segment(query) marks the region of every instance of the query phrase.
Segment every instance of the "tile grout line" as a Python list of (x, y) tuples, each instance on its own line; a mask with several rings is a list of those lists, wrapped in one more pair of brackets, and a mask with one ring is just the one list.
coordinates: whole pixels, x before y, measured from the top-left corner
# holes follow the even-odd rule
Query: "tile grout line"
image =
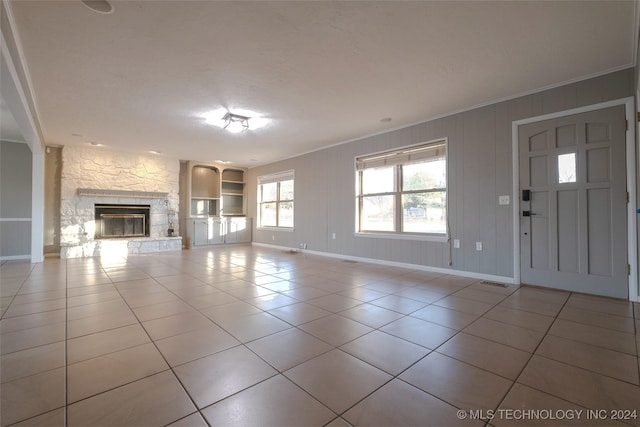
[[(15, 299), (18, 295), (25, 284), (27, 280), (32, 273), (35, 268), (35, 264), (31, 264), (28, 274), (26, 274), (20, 285), (16, 291), (11, 297), (11, 299), (5, 310), (3, 311), (1, 317), (0, 315), (0, 320), (3, 320), (7, 318), (6, 315), (10, 308), (13, 304)], [(17, 316), (11, 316), (14, 317), (19, 317)]]
[[(405, 317), (409, 315), (410, 314), (412, 313), (407, 314), (401, 313), (399, 313), (403, 315), (403, 317)], [(292, 326), (297, 328), (297, 326), (296, 325), (292, 325)], [(335, 314), (339, 315), (339, 313), (333, 313), (331, 314)], [(178, 298), (182, 300), (182, 298), (178, 296)], [(367, 303), (365, 302), (361, 302), (361, 304)], [(139, 323), (141, 323), (139, 319), (137, 319)], [(333, 294), (337, 294), (335, 291)], [(334, 347), (334, 348), (338, 349), (338, 347)], [(261, 311), (266, 312), (264, 310)], [(119, 295), (122, 296), (122, 294)], [(429, 305), (431, 304), (426, 304)], [(380, 328), (375, 328), (378, 329)], [(454, 291), (453, 293), (455, 293)], [(390, 293), (389, 295), (391, 295)], [(199, 309), (198, 311), (200, 311)], [(333, 347), (333, 345), (331, 346)], [(157, 280), (156, 281), (157, 283)], [(113, 283), (113, 282), (112, 281), (112, 283)], [(165, 288), (166, 288), (166, 287), (165, 286)], [(457, 292), (457, 291), (456, 290), (456, 292)], [(444, 298), (444, 297), (443, 296), (443, 298)], [(183, 301), (184, 301), (184, 300), (183, 299)], [(129, 308), (130, 308), (130, 307), (129, 306)], [(258, 308), (259, 308), (259, 307), (258, 306)], [(196, 308), (196, 310), (197, 310), (197, 309)], [(344, 310), (343, 309), (343, 311), (344, 311)], [(210, 320), (211, 320), (211, 319), (210, 318)], [(214, 323), (215, 323), (215, 322), (214, 321)], [(287, 323), (288, 323), (288, 322), (287, 321)], [(306, 334), (306, 331), (305, 332)], [(365, 335), (366, 335), (366, 334), (365, 333)], [(153, 341), (153, 340), (152, 339), (152, 341)], [(245, 344), (245, 346), (246, 346), (246, 345)], [(365, 361), (365, 363), (366, 363), (366, 362)]]
[[(169, 369), (168, 369), (148, 375), (138, 379), (130, 381), (100, 392), (90, 396), (88, 396), (77, 401), (72, 403), (74, 404), (91, 398), (105, 393), (116, 389), (120, 387), (128, 385), (136, 382), (140, 380), (145, 379), (160, 373), (165, 372), (172, 370), (171, 366), (167, 361), (167, 366), (169, 366)], [(146, 333), (146, 331), (137, 317), (133, 311), (133, 310), (126, 301), (122, 295), (119, 290), (114, 284), (119, 282), (113, 282), (104, 269), (101, 264), (101, 268), (109, 278), (110, 282), (110, 284), (114, 286), (115, 289), (118, 293), (120, 297), (127, 306), (127, 307), (132, 313), (136, 319), (138, 323)], [(148, 344), (149, 343), (146, 343), (142, 344), (136, 345), (132, 347), (128, 347), (124, 350)], [(157, 347), (156, 348), (160, 354), (163, 358), (164, 360), (164, 357)], [(134, 263), (134, 267), (139, 270), (144, 271), (137, 267)], [(111, 328), (113, 329), (108, 329), (110, 330), (119, 329), (117, 328)], [(194, 406), (197, 410), (197, 407), (194, 403)], [(151, 339), (151, 343), (155, 343)], [(126, 325), (129, 326), (133, 326), (134, 324), (130, 325)], [(187, 392), (187, 395), (190, 399), (190, 397)], [(149, 276), (152, 280), (153, 278)], [(182, 387), (182, 383), (180, 382), (180, 383)], [(133, 280), (137, 280), (139, 279), (135, 279)], [(93, 334), (89, 334), (87, 335), (91, 335)], [(102, 332), (104, 331), (99, 331)], [(165, 361), (166, 363), (166, 358)]]
[[(525, 363), (519, 373), (513, 381), (511, 385), (506, 392), (500, 401), (494, 409), (497, 410), (504, 402), (506, 398), (512, 390), (515, 385), (517, 384), (519, 379), (529, 365), (534, 356), (545, 339), (549, 334), (549, 332), (555, 323), (558, 318), (560, 314), (567, 304), (569, 300), (574, 293), (571, 291), (556, 314), (542, 337), (539, 342), (533, 350), (530, 356)], [(553, 396), (550, 393), (544, 392), (543, 393)], [(491, 420), (486, 422), (489, 424)]]
[[(290, 329), (296, 329), (306, 334), (308, 334), (308, 332), (299, 329), (297, 325), (292, 324), (283, 319), (281, 319), (265, 310), (252, 304), (246, 302), (246, 300), (239, 299), (239, 301), (246, 303), (258, 309), (263, 313), (269, 314), (282, 321), (292, 326), (291, 327), (282, 331), (278, 331), (255, 339), (250, 341), (244, 342), (241, 341), (236, 337), (212, 319), (205, 315), (201, 310), (195, 307), (178, 295), (174, 293), (179, 299), (193, 308), (200, 314), (206, 318), (215, 325), (219, 327), (240, 342), (240, 344), (236, 346), (229, 348), (236, 348), (242, 346), (275, 370), (276, 374), (275, 374), (256, 383), (235, 392), (227, 396), (200, 409), (196, 404), (196, 408), (200, 414), (203, 419), (209, 424), (209, 422), (206, 417), (200, 412), (225, 400), (230, 398), (255, 386), (278, 376), (282, 376), (286, 380), (301, 390), (312, 399), (320, 404), (334, 414), (337, 414), (333, 410), (328, 407), (314, 396), (297, 384), (284, 374), (285, 371), (281, 371), (266, 360), (261, 356), (251, 349), (247, 344), (248, 343), (280, 333)], [(328, 343), (327, 344), (331, 345), (331, 349), (318, 355), (314, 356), (314, 358), (332, 351), (338, 348)], [(183, 365), (194, 361), (203, 359), (212, 355), (210, 354), (184, 363)], [(262, 287), (262, 286), (244, 279), (238, 279), (245, 281), (253, 286)], [(169, 291), (169, 292), (173, 293), (172, 291), (161, 283), (159, 284)], [(217, 289), (214, 284), (211, 284), (207, 282), (204, 283)], [(274, 293), (280, 295), (285, 295), (280, 292), (274, 290)], [(217, 354), (230, 349), (225, 349), (212, 354)], [(306, 362), (306, 361), (286, 369), (288, 370), (294, 367)], [(209, 309), (215, 306), (203, 308), (205, 309)], [(338, 415), (333, 419), (340, 417)], [(186, 387), (182, 386), (184, 387), (186, 392)], [(318, 338), (314, 336), (314, 338)]]
[[(462, 328), (450, 337), (432, 349), (428, 348), (392, 334), (388, 334), (394, 337), (420, 346), (430, 351), (411, 364), (401, 371), (394, 375), (379, 368), (337, 347), (335, 349), (342, 351), (364, 363), (392, 376), (390, 379), (372, 391), (339, 414), (339, 418), (344, 418), (343, 415), (376, 392), (388, 384), (396, 379), (431, 396), (436, 399), (452, 407), (459, 409), (456, 405), (426, 391), (400, 378), (401, 375), (426, 358), (431, 354), (438, 351), (436, 350), (462, 332)], [(517, 291), (517, 289), (493, 305), (477, 318), (474, 322), (490, 311), (501, 302)], [(386, 333), (386, 332), (378, 330), (382, 327), (387, 326), (383, 324), (380, 328), (376, 328), (368, 333), (342, 344), (343, 345), (347, 344), (375, 331)], [(479, 367), (469, 364), (463, 361), (459, 361), (459, 362), (495, 375), (496, 374)], [(472, 283), (462, 288), (457, 290), (448, 295), (442, 297), (439, 300), (454, 294), (472, 285)], [(404, 314), (400, 319), (396, 319), (396, 321), (410, 316), (410, 314), (420, 310), (419, 309), (408, 314)], [(440, 326), (445, 326), (426, 321), (425, 322), (434, 324)], [(426, 307), (433, 304), (432, 303), (425, 306)], [(455, 360), (459, 360), (454, 358), (453, 358)]]
[[(557, 322), (560, 318), (561, 313), (568, 304), (571, 298), (574, 294), (569, 292), (569, 295), (553, 318), (552, 322), (550, 324), (545, 331), (537, 345), (530, 355), (530, 356), (526, 362), (518, 375), (514, 381), (510, 379), (511, 385), (508, 389), (506, 393), (502, 398), (502, 400), (498, 403), (498, 407), (503, 404), (509, 394), (517, 382), (519, 378), (521, 378), (523, 373), (530, 364), (531, 361), (542, 344), (545, 339), (549, 336), (552, 336), (548, 333), (551, 329)], [(392, 375), (392, 378), (374, 390), (362, 399), (357, 402), (350, 408), (344, 411), (343, 414), (366, 399), (386, 385), (391, 381), (396, 378), (412, 366), (413, 366), (421, 360), (422, 360), (430, 354), (437, 351), (438, 347), (439, 348), (454, 337), (459, 335), (465, 329), (463, 328), (459, 330), (447, 340), (440, 344), (433, 350), (429, 349), (429, 353), (428, 353), (406, 369), (395, 376)], [(67, 411), (67, 395), (68, 389), (67, 391), (68, 384), (67, 371), (66, 373), (67, 367), (67, 359), (68, 353), (67, 355), (68, 328), (68, 311), (67, 313), (68, 307), (68, 300), (65, 303), (65, 325), (66, 323), (65, 332), (65, 426), (67, 423), (67, 417), (66, 419)], [(263, 380), (255, 384), (226, 397), (224, 399), (220, 399), (218, 402), (214, 402), (212, 405), (217, 403), (248, 389), (256, 385), (275, 377), (279, 374), (285, 377), (288, 381), (293, 382), (289, 378), (284, 375), (276, 368), (276, 371), (278, 371), (278, 374)], [(492, 310), (496, 307), (507, 298), (510, 297), (507, 295), (500, 301), (492, 305), (492, 307), (485, 312), (485, 313), (481, 315), (471, 323), (475, 322), (484, 317), (488, 312)], [(68, 298), (68, 293), (69, 291), (68, 284), (69, 274), (70, 272), (68, 267), (65, 272), (66, 277), (65, 282), (65, 292)], [(146, 333), (146, 330), (139, 318), (135, 314), (135, 313), (129, 304), (127, 302), (127, 306), (134, 315), (138, 324), (142, 326)], [(202, 418), (208, 423), (196, 405), (194, 404), (196, 411), (181, 418), (182, 419), (186, 417), (190, 416), (198, 412)], [(634, 329), (637, 335), (638, 330), (637, 325), (635, 321), (635, 312), (637, 309), (634, 304), (633, 308), (634, 316), (633, 314), (634, 324)], [(374, 330), (378, 330), (386, 325), (386, 324), (377, 328), (373, 328), (373, 330), (364, 334), (364, 335), (357, 337), (352, 340), (348, 342), (358, 339), (374, 331)], [(183, 298), (174, 293), (163, 285), (162, 283), (159, 284), (170, 292), (177, 296), (180, 301), (187, 302)], [(454, 295), (458, 292), (471, 286), (471, 284), (463, 288), (459, 289), (448, 295), (441, 298), (446, 298), (447, 296)], [(400, 380), (409, 385), (431, 396), (433, 396), (429, 393), (415, 386), (400, 379)], [(289, 324), (294, 328), (300, 330), (304, 333), (309, 333), (298, 328), (299, 325), (293, 325), (283, 319), (279, 319)], [(414, 317), (410, 315), (416, 312), (415, 311), (408, 314), (399, 313), (402, 314), (401, 318), (395, 320), (399, 320), (405, 317)], [(188, 303), (187, 303), (190, 307), (194, 308), (195, 312), (197, 312), (202, 315), (204, 315), (200, 309), (196, 309)], [(340, 313), (350, 309), (346, 309), (341, 311), (337, 313), (331, 313), (331, 315), (336, 315), (344, 317)], [(278, 333), (283, 331), (279, 331), (272, 334), (269, 334), (263, 337), (256, 338), (256, 340), (270, 336)], [(241, 346), (242, 345), (250, 351), (252, 351), (247, 345), (247, 343), (240, 342)], [(135, 268), (145, 272), (147, 271), (142, 269), (144, 266), (141, 267), (135, 264)], [(121, 298), (126, 302), (126, 300), (124, 300), (124, 296), (120, 293), (119, 289), (115, 288)], [(270, 365), (266, 360), (262, 358), (254, 352), (253, 353), (258, 357), (266, 363)], [(402, 296), (396, 294), (398, 293), (388, 294), (389, 295), (396, 295), (400, 297), (404, 298), (413, 299), (411, 298)], [(636, 341), (636, 352), (638, 351), (638, 347), (640, 347), (640, 342)], [(332, 349), (336, 349), (340, 350), (344, 352), (345, 351), (331, 344)], [(208, 320), (217, 325), (217, 323), (212, 319), (206, 316), (205, 316)], [(332, 292), (328, 295), (339, 295), (341, 292)], [(186, 390), (182, 384), (178, 378), (178, 380), (188, 396), (190, 394)], [(363, 301), (358, 305), (367, 304), (372, 301)], [(257, 307), (263, 313), (272, 314), (267, 311)], [(434, 396), (437, 399), (447, 403), (449, 405), (456, 407), (450, 403), (438, 398)], [(439, 325), (437, 323), (422, 319), (418, 319), (429, 323), (433, 323)], [(157, 283), (159, 283), (156, 277), (151, 277), (149, 273), (150, 278), (154, 280)], [(215, 288), (215, 285), (207, 282), (203, 282), (206, 284)], [(463, 361), (459, 362), (467, 364), (476, 368), (478, 368), (477, 366), (469, 364)], [(369, 363), (361, 359), (356, 356), (355, 357), (359, 360), (363, 362), (368, 364)], [(428, 303), (424, 306), (427, 307), (433, 305), (433, 301), (432, 303)], [(550, 396), (554, 396), (552, 394), (545, 392), (540, 391), (543, 393)], [(147, 331), (147, 335), (151, 340), (151, 342), (155, 344), (154, 340), (152, 340)], [(342, 417), (342, 415), (339, 415), (333, 419), (335, 420)], [(396, 337), (405, 341), (412, 342), (400, 337)], [(173, 371), (173, 368), (167, 363), (169, 369)], [(354, 319), (347, 318), (356, 322), (361, 323)], [(282, 292), (274, 291), (277, 294), (282, 294)], [(245, 300), (239, 299), (239, 301), (246, 302)], [(497, 321), (501, 323), (510, 324), (509, 323)], [(296, 384), (297, 383), (293, 383), (299, 388), (301, 387)], [(302, 300), (297, 301), (300, 302), (307, 302)], [(113, 388), (121, 387), (122, 385), (117, 386)], [(450, 309), (456, 312), (458, 311), (454, 309)], [(111, 281), (112, 286), (115, 283)], [(312, 396), (311, 396), (313, 399), (318, 400)], [(639, 372), (640, 370), (640, 366), (638, 366)], [(344, 272), (345, 276), (348, 273)], [(167, 274), (168, 277), (172, 274)], [(24, 281), (21, 286), (21, 288), (24, 284)], [(636, 358), (639, 355), (636, 353)], [(226, 291), (221, 290), (222, 293)], [(518, 309), (512, 308), (516, 311)], [(523, 310), (527, 313), (529, 311)], [(16, 293), (13, 298), (18, 294)], [(243, 278), (238, 280), (244, 280)], [(216, 305), (211, 307), (217, 307)], [(538, 357), (544, 357), (543, 355)], [(255, 341), (254, 339), (250, 342)], [(314, 356), (319, 357), (320, 355)], [(287, 280), (286, 278), (282, 280)], [(258, 286), (260, 285), (252, 284)], [(444, 326), (443, 324), (439, 326)], [(157, 347), (155, 348), (159, 351)], [(331, 349), (327, 351), (332, 351)], [(161, 356), (163, 354), (160, 352)], [(482, 367), (478, 369), (483, 369)], [(588, 370), (590, 369), (582, 368)], [(177, 379), (177, 375), (173, 374), (175, 375)], [(304, 391), (308, 394), (310, 393)], [(268, 275), (270, 274), (264, 273)], [(385, 309), (385, 307), (381, 307)], [(388, 323), (392, 323), (392, 321)], [(126, 384), (130, 384), (130, 382)], [(43, 414), (39, 414), (38, 416)], [(364, 324), (367, 326), (369, 325)], [(318, 337), (313, 336), (316, 338)], [(161, 276), (156, 276), (159, 277)], [(235, 277), (237, 276), (232, 276)], [(401, 291), (396, 291), (399, 292)], [(514, 293), (510, 294), (511, 295)], [(442, 307), (445, 308), (447, 307)], [(463, 313), (465, 312), (460, 312)], [(325, 340), (320, 340), (323, 341)], [(349, 354), (351, 353), (346, 353)], [(166, 358), (165, 361), (166, 363)], [(165, 372), (167, 371), (162, 371)], [(491, 371), (486, 371), (489, 372)], [(151, 374), (154, 375), (156, 374)], [(131, 381), (134, 382), (136, 381)], [(97, 393), (100, 394), (102, 393)], [(567, 399), (562, 399), (565, 400)], [(580, 406), (582, 405), (577, 405)]]
[[(213, 403), (202, 409), (205, 409), (227, 399), (248, 389), (256, 385), (266, 381), (279, 375), (283, 376), (286, 380), (290, 382), (300, 389), (305, 393), (325, 407), (330, 411), (335, 414), (337, 414), (329, 408), (322, 402), (312, 395), (307, 391), (296, 383), (294, 382), (288, 377), (284, 375), (284, 371), (281, 371), (277, 368), (264, 359), (258, 354), (254, 352), (251, 348), (246, 345), (247, 344), (239, 340), (242, 346), (249, 350), (252, 353), (262, 360), (274, 369), (278, 373), (257, 383), (236, 392), (218, 401)], [(334, 345), (323, 340), (297, 327), (300, 325), (294, 325), (286, 321), (287, 320), (280, 319), (292, 326), (292, 328), (287, 328), (290, 329), (295, 328), (303, 333), (308, 334), (321, 341), (331, 346), (331, 349), (327, 351), (315, 356), (308, 360), (311, 360), (322, 355), (334, 350), (338, 350), (343, 352), (346, 354), (351, 355), (345, 352), (338, 347), (340, 346), (334, 346)], [(192, 307), (200, 313), (206, 317), (212, 322), (224, 330), (228, 333), (228, 331), (214, 321), (203, 314), (200, 310), (196, 308), (176, 294), (175, 295), (180, 299)], [(252, 342), (278, 333), (284, 331), (279, 331), (263, 336), (247, 342)], [(287, 369), (288, 370), (307, 362), (307, 360)], [(263, 313), (271, 314), (259, 307), (254, 306), (259, 309)], [(323, 317), (327, 317), (333, 315), (338, 315), (340, 314), (331, 312), (331, 314)], [(246, 282), (250, 283), (255, 286), (262, 286), (248, 281)], [(389, 381), (385, 382), (381, 387), (385, 385), (390, 381), (393, 380), (393, 376)], [(362, 360), (358, 358), (357, 359), (371, 366), (373, 366)], [(342, 416), (338, 414), (334, 419), (340, 418)], [(337, 295), (337, 292), (327, 294), (330, 295)], [(280, 295), (284, 295), (282, 293), (276, 291), (274, 292)], [(201, 358), (195, 359), (196, 360), (202, 359), (211, 355), (208, 355)], [(168, 291), (173, 293), (171, 290), (165, 287)], [(376, 388), (372, 393), (378, 390), (380, 388)], [(208, 285), (215, 287), (212, 283)], [(368, 333), (372, 332), (378, 329), (374, 329)], [(364, 397), (364, 398), (368, 397), (371, 393)], [(246, 303), (245, 299), (240, 301), (242, 301)], [(379, 369), (375, 365), (374, 368)], [(249, 303), (252, 307), (254, 305)], [(232, 333), (231, 336), (235, 337)], [(240, 280), (245, 280), (244, 278)], [(233, 348), (238, 347), (238, 345)], [(163, 287), (165, 286), (161, 284)], [(360, 305), (365, 303), (361, 303)], [(356, 339), (360, 337), (354, 338)], [(358, 403), (360, 402), (356, 402), (356, 404)], [(385, 371), (380, 370), (383, 372)], [(185, 362), (190, 363), (191, 362)], [(233, 276), (236, 277), (238, 276)], [(402, 315), (405, 316), (407, 315)], [(276, 317), (278, 316), (273, 316)], [(345, 316), (340, 316), (343, 317)], [(319, 319), (314, 319), (317, 320)], [(310, 322), (305, 322), (308, 323)]]
[[(201, 413), (199, 408), (195, 401), (182, 382), (176, 373), (172, 365), (168, 361), (148, 332), (133, 309), (129, 304), (118, 288), (113, 284), (122, 299), (138, 322), (138, 324), (144, 331), (156, 350), (160, 355), (177, 381), (191, 402), (193, 406), (207, 424), (211, 427), (210, 423), (206, 419)], [(164, 286), (153, 277), (149, 276), (154, 281), (164, 288)], [(168, 370), (166, 370), (144, 377), (144, 379)], [(129, 384), (140, 380), (140, 379), (127, 383)], [(170, 424), (178, 420), (172, 420), (169, 424)], [(143, 271), (139, 267), (135, 267), (141, 271)], [(113, 389), (123, 386), (121, 385)]]
[[(64, 407), (53, 408), (53, 409), (30, 416), (24, 419), (15, 421), (14, 423), (7, 425), (9, 426), (24, 422), (54, 411), (64, 408), (64, 422), (66, 427), (66, 297), (65, 299), (65, 345), (64, 360), (65, 366), (63, 366), (65, 379), (65, 402)], [(29, 272), (25, 277), (21, 284), (4, 311), (0, 317), (1, 320), (7, 319), (4, 316), (20, 292), (20, 291), (35, 269), (35, 264), (31, 264)], [(55, 341), (57, 342), (47, 344), (43, 344), (4, 354), (3, 356), (17, 352), (31, 349), (62, 341)], [(59, 368), (53, 368), (48, 370), (15, 379), (13, 381), (39, 374), (45, 372), (50, 372)], [(20, 332), (25, 330), (34, 329), (32, 328), (27, 328), (14, 332)], [(65, 270), (65, 295), (66, 293), (66, 268)], [(11, 318), (21, 316), (12, 316)], [(3, 265), (10, 261), (6, 261)], [(56, 310), (48, 310), (52, 312)], [(38, 313), (30, 313), (29, 315)]]

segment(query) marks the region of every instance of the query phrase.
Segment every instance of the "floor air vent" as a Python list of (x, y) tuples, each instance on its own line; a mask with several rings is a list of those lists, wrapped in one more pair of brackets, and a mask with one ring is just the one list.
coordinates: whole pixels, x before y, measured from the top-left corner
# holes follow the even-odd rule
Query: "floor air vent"
[(484, 281), (482, 281), (479, 283), (494, 286), (501, 287), (505, 288), (509, 286), (506, 284), (494, 282)]

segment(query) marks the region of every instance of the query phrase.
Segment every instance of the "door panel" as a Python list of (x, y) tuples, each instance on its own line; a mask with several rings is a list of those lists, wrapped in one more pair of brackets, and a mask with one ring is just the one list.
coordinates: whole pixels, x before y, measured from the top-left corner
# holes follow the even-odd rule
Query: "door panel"
[(531, 237), (531, 243), (530, 247), (531, 257), (531, 268), (549, 270), (549, 219), (547, 215), (548, 210), (548, 197), (547, 192), (541, 191), (536, 191), (532, 193), (530, 204), (531, 206), (531, 211), (534, 215), (530, 217)]
[(529, 161), (530, 165), (530, 185), (533, 187), (546, 186), (548, 183), (548, 169), (547, 171), (548, 156), (544, 155), (545, 156), (539, 156), (531, 157)]
[(579, 271), (579, 244), (578, 225), (575, 219), (577, 215), (578, 207), (578, 191), (574, 189), (572, 190), (566, 190), (558, 191), (557, 195), (558, 201), (558, 229), (563, 231), (558, 234), (558, 271), (576, 273)]
[(588, 229), (589, 240), (594, 243), (589, 245), (589, 274), (607, 277), (612, 275), (611, 255), (612, 251), (611, 230), (612, 226), (611, 221), (610, 209), (601, 209), (602, 206), (611, 206), (610, 189), (587, 189)]
[(521, 215), (521, 283), (623, 298), (628, 298), (625, 142), (625, 118), (624, 105), (520, 126), (519, 135), (520, 188), (530, 190), (530, 201), (520, 201), (521, 212), (530, 211), (530, 216)]

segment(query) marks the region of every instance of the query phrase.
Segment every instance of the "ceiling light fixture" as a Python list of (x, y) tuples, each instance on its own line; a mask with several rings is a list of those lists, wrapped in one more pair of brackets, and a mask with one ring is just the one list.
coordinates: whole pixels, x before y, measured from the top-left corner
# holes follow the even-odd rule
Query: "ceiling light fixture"
[(246, 117), (228, 112), (223, 118), (224, 124), (223, 128), (232, 133), (239, 133), (245, 131), (249, 129), (249, 117)]
[(204, 119), (206, 124), (221, 128), (234, 133), (239, 133), (248, 130), (255, 131), (271, 125), (273, 120), (263, 117), (261, 113), (244, 109), (234, 108), (230, 109), (222, 107), (197, 115)]

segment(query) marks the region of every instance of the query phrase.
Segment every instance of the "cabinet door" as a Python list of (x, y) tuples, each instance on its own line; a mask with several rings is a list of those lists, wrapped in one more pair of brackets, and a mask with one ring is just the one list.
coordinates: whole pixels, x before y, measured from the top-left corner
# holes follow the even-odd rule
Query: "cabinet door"
[(244, 218), (242, 221), (237, 231), (237, 239), (239, 243), (247, 243), (251, 242), (252, 227), (252, 223), (251, 219)]
[(192, 244), (195, 246), (204, 245), (208, 244), (208, 221), (205, 219), (201, 220), (193, 220), (193, 240)]
[(251, 221), (247, 219), (243, 218), (234, 218), (227, 221), (228, 227), (227, 226), (228, 231), (226, 237), (226, 243), (246, 243), (251, 241)]
[(225, 225), (222, 220), (214, 219), (209, 219), (209, 227), (207, 239), (208, 239), (207, 244), (220, 244), (224, 243), (225, 233)]

